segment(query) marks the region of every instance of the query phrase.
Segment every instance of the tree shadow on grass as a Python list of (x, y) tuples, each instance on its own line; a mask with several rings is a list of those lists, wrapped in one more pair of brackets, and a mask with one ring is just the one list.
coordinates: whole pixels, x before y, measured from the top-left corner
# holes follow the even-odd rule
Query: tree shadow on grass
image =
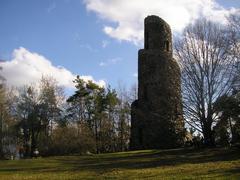
[[(166, 166), (172, 166), (184, 164), (195, 164), (212, 162), (227, 161), (239, 160), (240, 156), (239, 149), (204, 149), (200, 150), (190, 149), (173, 149), (169, 150), (154, 150), (138, 151), (118, 153), (112, 153), (96, 155), (80, 156), (76, 156), (54, 157), (47, 159), (43, 159), (43, 162), (49, 162), (41, 164), (42, 160), (40, 160), (38, 165), (38, 160), (34, 161), (35, 166), (23, 166), (15, 167), (0, 168), (0, 172), (19, 172), (42, 173), (40, 172), (49, 173), (58, 173), (66, 171), (74, 172), (85, 171), (91, 171), (100, 174), (112, 171), (116, 169), (137, 169), (154, 168)], [(240, 172), (240, 168), (233, 169), (227, 170), (221, 173), (228, 175), (229, 174), (236, 174)]]
[(155, 150), (147, 152), (141, 152), (133, 154), (126, 157), (123, 152), (123, 156), (119, 156), (111, 154), (96, 156), (88, 158), (89, 159), (69, 160), (62, 159), (59, 161), (68, 166), (73, 167), (73, 171), (85, 170), (100, 171), (104, 170), (105, 171), (117, 168), (126, 169), (133, 169), (152, 168), (164, 166), (170, 166), (184, 164), (195, 164), (212, 162), (225, 161), (231, 161), (235, 160), (240, 159), (240, 154), (237, 150), (211, 149), (200, 150), (188, 149), (175, 149), (173, 150), (162, 150), (164, 151)]

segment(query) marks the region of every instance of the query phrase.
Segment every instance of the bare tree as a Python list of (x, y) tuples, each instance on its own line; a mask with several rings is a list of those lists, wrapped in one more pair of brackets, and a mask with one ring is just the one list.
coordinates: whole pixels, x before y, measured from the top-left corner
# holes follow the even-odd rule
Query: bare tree
[(134, 84), (129, 88), (131, 89), (127, 89), (125, 85), (119, 82), (118, 87), (119, 108), (118, 111), (118, 123), (117, 129), (118, 133), (119, 151), (123, 151), (127, 150), (129, 146), (130, 132), (130, 120), (131, 114), (130, 112), (131, 108), (131, 104), (137, 97), (137, 95), (136, 90), (137, 92), (136, 84)]
[(59, 86), (58, 83), (53, 77), (49, 76), (42, 76), (42, 77), (40, 81), (40, 90), (38, 99), (40, 104), (41, 104), (42, 113), (41, 117), (42, 116), (44, 123), (46, 127), (46, 135), (49, 136), (52, 134), (54, 124), (59, 120), (61, 111), (60, 107), (63, 103), (64, 99), (65, 99), (62, 87)]
[(231, 14), (228, 18), (229, 25), (228, 26), (228, 35), (230, 42), (230, 51), (231, 55), (237, 60), (235, 60), (236, 62), (235, 66), (237, 70), (234, 78), (233, 89), (239, 91), (240, 89), (240, 62), (239, 64), (240, 58), (240, 10), (239, 10), (233, 14)]
[(225, 29), (221, 26), (205, 19), (201, 19), (190, 25), (186, 28), (181, 39), (177, 41), (175, 46), (176, 52), (176, 56), (179, 61), (182, 72), (182, 86), (183, 102), (185, 121), (191, 126), (203, 134), (205, 145), (211, 146), (215, 144), (214, 139), (213, 125), (216, 119), (216, 115), (213, 107), (213, 103), (224, 94), (228, 93), (231, 87), (235, 68), (234, 65), (236, 60), (233, 56), (229, 55), (229, 48), (230, 42), (228, 37), (226, 37)]

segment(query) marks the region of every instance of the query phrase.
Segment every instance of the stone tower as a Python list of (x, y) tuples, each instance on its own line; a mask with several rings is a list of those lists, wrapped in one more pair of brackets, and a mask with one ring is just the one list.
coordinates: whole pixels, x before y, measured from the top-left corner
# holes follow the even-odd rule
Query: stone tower
[(180, 75), (180, 69), (177, 63), (172, 56), (172, 38), (170, 26), (162, 19), (157, 16), (147, 16), (144, 21), (144, 49), (139, 50), (138, 55), (138, 99), (132, 103), (131, 112), (131, 128), (130, 149), (137, 149), (160, 148), (172, 148), (181, 145), (183, 141), (184, 129), (184, 125), (182, 111), (181, 88)]

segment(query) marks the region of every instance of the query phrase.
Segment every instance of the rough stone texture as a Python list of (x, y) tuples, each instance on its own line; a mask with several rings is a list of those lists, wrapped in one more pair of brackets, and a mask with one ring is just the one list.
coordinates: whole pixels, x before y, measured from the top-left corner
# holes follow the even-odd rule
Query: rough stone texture
[(182, 112), (181, 87), (180, 82), (180, 70), (177, 63), (172, 56), (172, 38), (170, 26), (162, 19), (156, 16), (148, 16), (144, 22), (145, 29), (144, 36), (144, 49), (139, 50), (138, 57), (138, 99), (132, 103), (131, 116), (131, 128), (130, 149), (137, 149), (160, 148), (171, 148), (179, 146), (183, 142), (184, 126)]

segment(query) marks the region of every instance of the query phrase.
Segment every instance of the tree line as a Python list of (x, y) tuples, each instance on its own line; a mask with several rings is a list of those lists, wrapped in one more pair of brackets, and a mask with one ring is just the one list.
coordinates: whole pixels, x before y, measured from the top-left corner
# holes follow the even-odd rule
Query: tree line
[(110, 87), (102, 87), (91, 81), (85, 81), (78, 76), (74, 81), (76, 89), (72, 96), (66, 97), (62, 89), (52, 77), (42, 77), (38, 87), (34, 86), (27, 86), (17, 89), (8, 89), (2, 84), (0, 93), (0, 115), (1, 129), (0, 133), (1, 141), (0, 147), (1, 151), (1, 156), (8, 156), (19, 152), (22, 157), (34, 157), (34, 151), (38, 150), (42, 156), (47, 155), (79, 154), (92, 153), (98, 153), (123, 151), (128, 149), (130, 130), (130, 107), (133, 96), (123, 89), (120, 89), (118, 92)]

